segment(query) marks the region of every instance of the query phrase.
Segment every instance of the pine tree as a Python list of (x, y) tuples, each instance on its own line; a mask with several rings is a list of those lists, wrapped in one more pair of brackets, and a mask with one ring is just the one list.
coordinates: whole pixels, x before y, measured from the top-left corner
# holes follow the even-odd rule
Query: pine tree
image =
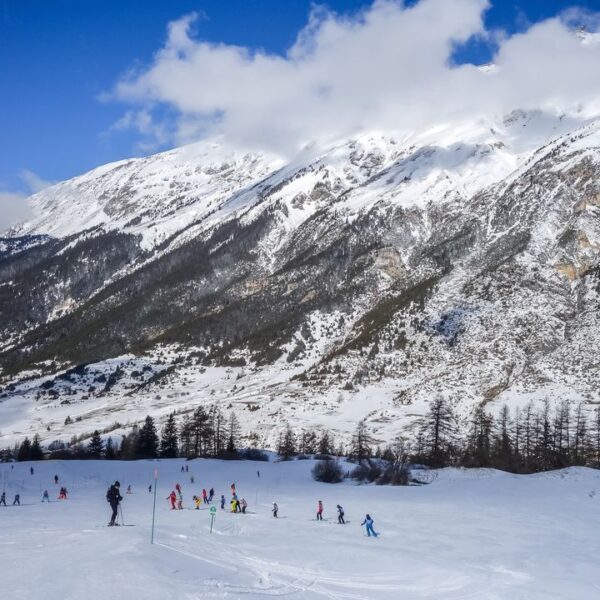
[[(211, 409), (210, 415), (212, 434), (212, 454), (219, 457), (227, 447), (229, 439), (227, 423), (221, 411), (216, 404)], [(234, 438), (234, 446), (238, 443)]]
[(109, 437), (107, 441), (105, 452), (105, 459), (108, 460), (114, 460), (116, 457), (116, 455), (113, 443), (111, 437)]
[(234, 412), (231, 412), (228, 427), (227, 445), (226, 448), (227, 452), (230, 453), (236, 452), (238, 445), (239, 441), (240, 431), (239, 423), (237, 417)]
[(296, 437), (288, 422), (285, 430), (280, 438), (280, 441), (278, 445), (278, 453), (283, 459), (287, 460), (296, 455)]
[(31, 446), (30, 453), (30, 461), (36, 461), (43, 460), (44, 456), (40, 443), (39, 435), (37, 434), (33, 437), (33, 442)]
[(331, 434), (328, 430), (323, 430), (321, 437), (318, 444), (318, 451), (319, 455), (328, 456), (333, 454), (333, 442)]
[(184, 417), (179, 429), (179, 433), (180, 449), (181, 455), (186, 458), (190, 458), (193, 456), (192, 451), (193, 451), (192, 440), (192, 425), (190, 417)]
[(513, 466), (513, 452), (510, 434), (511, 427), (510, 412), (507, 405), (503, 405), (497, 423), (497, 430), (494, 435), (493, 454), (493, 463), (495, 467), (504, 470), (510, 470)]
[(371, 440), (368, 434), (365, 420), (361, 420), (358, 424), (352, 439), (352, 443), (350, 452), (350, 456), (360, 463), (371, 456), (372, 452), (370, 444)]
[(166, 423), (162, 431), (160, 446), (160, 455), (164, 458), (176, 458), (178, 454), (178, 442), (177, 425), (175, 421), (174, 413), (171, 413), (168, 418)]
[(90, 457), (95, 458), (99, 458), (103, 455), (104, 449), (104, 444), (102, 439), (98, 430), (94, 430), (93, 434), (87, 447), (87, 453)]
[(467, 443), (465, 461), (466, 466), (481, 467), (488, 467), (491, 462), (491, 431), (493, 420), (491, 416), (487, 414), (482, 406), (478, 404), (473, 413)]
[(311, 455), (316, 453), (317, 445), (316, 435), (314, 431), (310, 430), (303, 430), (301, 437), (300, 446), (300, 452), (303, 454), (307, 454)]
[(136, 445), (136, 453), (139, 458), (155, 458), (158, 454), (159, 440), (154, 422), (151, 416), (147, 416), (143, 425), (138, 434)]
[(448, 464), (452, 455), (456, 428), (454, 415), (452, 409), (444, 398), (440, 396), (431, 402), (429, 411), (422, 421), (421, 426), (424, 442), (425, 440), (425, 453), (424, 460), (431, 466), (441, 467)]
[(21, 462), (22, 461), (27, 461), (31, 459), (31, 444), (30, 439), (26, 437), (19, 447), (17, 454), (17, 461)]

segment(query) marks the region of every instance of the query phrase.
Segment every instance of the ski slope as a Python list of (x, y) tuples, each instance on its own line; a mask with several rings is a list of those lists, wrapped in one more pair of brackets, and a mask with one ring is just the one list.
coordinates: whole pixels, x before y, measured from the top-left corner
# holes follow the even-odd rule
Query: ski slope
[[(0, 507), (0, 579), (3, 598), (69, 600), (228, 598), (377, 599), (591, 600), (600, 597), (597, 561), (600, 554), (600, 472), (588, 469), (573, 469), (531, 476), (516, 476), (489, 470), (462, 471), (451, 469), (439, 471), (432, 485), (398, 488), (348, 483), (333, 485), (316, 483), (309, 477), (313, 461), (279, 463), (165, 460), (132, 462), (84, 461), (33, 463), (34, 475), (29, 474), (30, 463), (0, 464), (0, 482), (7, 492), (8, 508)], [(228, 501), (231, 482), (248, 502), (249, 515), (233, 514), (218, 510), (212, 535), (208, 508), (192, 510), (192, 495), (213, 486), (218, 497), (225, 492)], [(104, 497), (108, 486), (116, 477), (121, 482), (124, 521), (134, 527), (106, 528), (111, 511)], [(148, 491), (155, 466), (159, 472), (155, 544), (149, 544), (153, 497)], [(183, 487), (185, 510), (171, 511), (165, 498), (178, 481)], [(360, 524), (366, 511), (373, 516), (379, 539), (367, 538)], [(335, 504), (343, 504), (349, 524), (336, 524)], [(319, 498), (325, 504), (325, 522), (316, 522), (314, 514)], [(66, 485), (71, 495), (67, 501), (57, 501), (59, 486)], [(274, 519), (269, 512), (273, 499), (280, 505), (280, 519)], [(51, 504), (40, 503), (43, 489), (50, 490)], [(10, 506), (15, 493), (21, 493), (22, 507)], [(182, 463), (190, 466), (187, 475), (180, 472)], [(124, 494), (129, 483), (134, 493)], [(61, 478), (55, 487), (54, 473)]]

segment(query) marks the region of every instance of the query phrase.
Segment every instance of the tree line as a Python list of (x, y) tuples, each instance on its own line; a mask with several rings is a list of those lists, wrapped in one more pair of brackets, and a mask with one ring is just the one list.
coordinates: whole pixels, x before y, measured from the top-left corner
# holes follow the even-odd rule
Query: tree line
[[(465, 467), (489, 467), (516, 473), (530, 473), (571, 466), (587, 466), (600, 468), (600, 406), (591, 411), (581, 404), (575, 407), (565, 401), (551, 408), (549, 401), (536, 405), (532, 403), (511, 412), (505, 404), (495, 417), (481, 405), (477, 406), (462, 426), (449, 400), (439, 397), (430, 402), (428, 413), (417, 423), (416, 434), (410, 444), (403, 437), (384, 447), (377, 446), (370, 434), (367, 420), (359, 421), (349, 446), (337, 445), (331, 431), (323, 430), (319, 435), (313, 430), (295, 431), (288, 423), (280, 433), (276, 449), (282, 460), (311, 455), (318, 457), (346, 456), (362, 467), (356, 470), (356, 478), (373, 479), (380, 470), (373, 459), (379, 459), (403, 472), (408, 464), (421, 464), (432, 467), (458, 466)], [(159, 434), (153, 418), (148, 415), (141, 427), (134, 426), (116, 447), (110, 437), (105, 442), (97, 429), (86, 444), (79, 443), (49, 452), (49, 458), (96, 458), (130, 460), (148, 458), (232, 457), (239, 455), (240, 425), (234, 412), (226, 418), (217, 406), (207, 409), (200, 407), (177, 422), (175, 413), (171, 413)], [(1, 460), (42, 460), (44, 456), (37, 434), (31, 442), (27, 437), (22, 443), (0, 453)], [(265, 458), (260, 451), (247, 451), (256, 453), (255, 458)], [(258, 440), (258, 435), (250, 433), (248, 438)]]

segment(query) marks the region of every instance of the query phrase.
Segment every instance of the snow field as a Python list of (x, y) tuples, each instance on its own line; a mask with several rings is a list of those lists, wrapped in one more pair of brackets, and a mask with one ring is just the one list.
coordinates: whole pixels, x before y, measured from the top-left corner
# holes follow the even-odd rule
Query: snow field
[[(516, 476), (488, 470), (441, 470), (430, 486), (396, 488), (348, 483), (331, 485), (314, 482), (310, 476), (313, 460), (273, 463), (206, 460), (165, 460), (129, 462), (79, 461), (0, 464), (0, 484), (6, 489), (8, 505), (19, 492), (23, 506), (0, 508), (0, 578), (4, 597), (58, 599), (127, 599), (266, 598), (291, 595), (297, 598), (372, 599), (546, 599), (592, 600), (600, 597), (597, 563), (599, 554), (600, 473), (589, 469), (574, 469), (534, 476)], [(231, 482), (249, 504), (246, 516), (218, 510), (212, 535), (208, 507), (193, 511), (192, 495), (214, 486), (217, 501), (222, 492), (229, 503)], [(111, 510), (104, 497), (108, 486), (116, 478), (121, 482), (124, 521), (134, 527), (107, 528)], [(159, 471), (155, 544), (149, 545), (153, 495), (147, 492), (156, 467)], [(166, 497), (178, 482), (183, 487), (184, 511), (170, 511)], [(368, 511), (374, 519), (379, 539), (367, 538), (360, 524)], [(336, 525), (335, 504), (344, 506), (348, 525)], [(315, 521), (317, 500), (325, 504), (325, 522)], [(60, 485), (66, 485), (70, 493), (67, 501), (56, 500)], [(269, 510), (274, 499), (280, 506), (280, 519), (274, 519)], [(40, 503), (44, 488), (50, 490), (51, 504)], [(180, 473), (181, 464), (189, 466), (189, 473)], [(53, 485), (54, 474), (59, 474), (59, 485)], [(131, 483), (133, 494), (124, 493)]]

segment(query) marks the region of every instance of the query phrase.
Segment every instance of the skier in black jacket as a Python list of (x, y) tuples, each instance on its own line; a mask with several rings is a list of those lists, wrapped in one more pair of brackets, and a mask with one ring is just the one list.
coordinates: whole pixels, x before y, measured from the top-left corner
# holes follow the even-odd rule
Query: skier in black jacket
[(116, 520), (118, 512), (118, 507), (120, 502), (123, 498), (120, 494), (120, 485), (119, 481), (115, 481), (114, 485), (111, 485), (107, 493), (106, 498), (110, 505), (112, 509), (112, 515), (111, 520), (108, 525), (113, 526), (117, 525)]

